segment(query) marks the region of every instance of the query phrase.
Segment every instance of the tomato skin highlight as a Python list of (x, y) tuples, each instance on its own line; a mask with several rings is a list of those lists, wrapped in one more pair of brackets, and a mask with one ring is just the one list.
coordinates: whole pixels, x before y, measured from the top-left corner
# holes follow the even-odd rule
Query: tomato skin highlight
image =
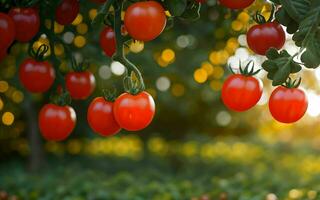
[(93, 74), (92, 73), (88, 71), (83, 71), (85, 72), (72, 72), (68, 73), (65, 77), (66, 85), (67, 90), (69, 91), (72, 98), (78, 100), (82, 100), (86, 99), (91, 95), (95, 88), (96, 84), (95, 78)]
[(222, 100), (225, 106), (231, 110), (238, 112), (242, 112), (247, 110), (255, 106), (260, 99), (262, 95), (263, 89), (263, 85), (260, 79), (257, 79), (251, 76), (246, 76), (239, 74), (235, 74), (230, 76), (229, 76), (226, 80), (223, 85), (222, 92)]
[(145, 92), (140, 92), (139, 94), (133, 95), (128, 93), (124, 93), (117, 98), (114, 104), (114, 115), (116, 120), (121, 127), (126, 130), (131, 131), (138, 131), (143, 129), (147, 127), (151, 123), (155, 113), (155, 105), (154, 101), (152, 97), (149, 93)]
[(220, 4), (221, 4), (226, 7), (232, 9), (243, 9), (250, 6), (254, 1), (255, 0), (219, 0)]
[(88, 122), (90, 126), (94, 131), (95, 132), (102, 136), (111, 136), (116, 134), (120, 132), (121, 128), (114, 118), (113, 107), (113, 102), (106, 101), (103, 97), (96, 97), (90, 104), (88, 109), (87, 118)]
[(68, 106), (60, 106), (53, 104), (46, 104), (41, 110), (39, 114), (39, 125), (40, 131), (42, 135), (46, 140), (55, 141), (61, 141), (67, 138), (71, 133), (75, 127), (76, 123), (76, 114), (73, 108)]
[(104, 52), (107, 56), (112, 57), (116, 50), (116, 45), (115, 34), (114, 30), (110, 27), (108, 27), (108, 26), (104, 28), (100, 34), (100, 45)]
[(166, 25), (166, 20), (167, 22), (165, 11), (161, 4), (155, 1), (146, 1), (144, 2), (140, 2), (134, 3), (130, 6), (128, 8), (125, 13), (124, 22), (126, 28), (129, 34), (133, 39), (143, 41), (150, 41), (154, 39), (160, 35), (164, 29)]
[(29, 59), (24, 60), (22, 64), (20, 66), (19, 73), (19, 77), (22, 84), (28, 91), (35, 93), (41, 93), (46, 91), (51, 87), (54, 82), (55, 78), (55, 71), (51, 63), (47, 61), (37, 61), (31, 58), (27, 58)]
[(308, 107), (308, 101), (307, 97), (305, 93), (302, 89), (296, 88), (287, 88), (283, 86), (278, 86), (272, 93), (269, 100), (269, 109), (272, 116), (278, 121), (284, 123), (292, 123), (297, 121), (303, 117)]
[(31, 40), (38, 32), (40, 27), (40, 18), (37, 10), (33, 8), (12, 8), (9, 12), (9, 16), (11, 16), (15, 24), (15, 28), (16, 32), (15, 39), (20, 42), (27, 42)]
[(267, 22), (269, 23), (255, 25), (248, 30), (247, 35), (247, 40), (249, 48), (257, 54), (262, 55), (266, 55), (266, 52), (271, 48), (281, 49), (284, 46), (286, 38), (285, 33), (283, 29), (279, 23), (275, 22)]
[(57, 22), (62, 25), (67, 25), (72, 23), (77, 16), (79, 12), (80, 8), (79, 1), (77, 0), (62, 0), (62, 1), (57, 7), (55, 15), (56, 19)]
[(8, 15), (0, 12), (0, 48), (1, 50), (6, 49), (11, 45), (15, 38), (15, 27), (13, 19)]

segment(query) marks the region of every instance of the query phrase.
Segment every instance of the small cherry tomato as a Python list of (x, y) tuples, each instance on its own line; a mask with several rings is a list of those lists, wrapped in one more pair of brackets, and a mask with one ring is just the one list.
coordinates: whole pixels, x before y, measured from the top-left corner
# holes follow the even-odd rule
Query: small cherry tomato
[(247, 35), (247, 39), (248, 45), (252, 51), (254, 51), (256, 54), (265, 55), (267, 51), (271, 48), (281, 49), (284, 45), (286, 40), (285, 33), (283, 29), (279, 23), (275, 22), (267, 22), (267, 23), (255, 25), (248, 30)]
[(62, 1), (57, 7), (55, 15), (56, 16), (56, 20), (59, 24), (63, 25), (67, 25), (72, 23), (78, 15), (80, 7), (79, 2), (78, 0), (62, 0)]
[(47, 61), (37, 61), (31, 58), (27, 58), (29, 59), (24, 60), (22, 64), (20, 66), (19, 73), (19, 77), (22, 84), (28, 91), (36, 93), (39, 93), (47, 91), (52, 85), (55, 79), (55, 71), (52, 65)]
[(1, 50), (6, 49), (11, 45), (14, 40), (15, 36), (15, 27), (13, 19), (8, 15), (0, 12), (0, 48)]
[(39, 127), (42, 135), (46, 140), (57, 141), (61, 141), (65, 139), (70, 135), (74, 128), (76, 123), (76, 114), (73, 108), (72, 108), (68, 106), (60, 106), (53, 104), (48, 104), (43, 107), (42, 108), (39, 114)]
[(90, 72), (88, 71), (84, 71), (86, 72), (71, 72), (66, 75), (65, 79), (66, 83), (66, 87), (70, 94), (73, 99), (82, 100), (86, 99), (87, 98), (91, 95), (94, 90), (96, 85), (95, 83), (95, 79), (94, 75)]
[(96, 97), (91, 103), (88, 109), (87, 118), (88, 121), (90, 126), (94, 131), (102, 136), (109, 136), (117, 134), (121, 129), (119, 125), (116, 121), (114, 117), (113, 108), (113, 104), (115, 103), (106, 100), (102, 97)]
[(107, 56), (112, 57), (116, 50), (116, 46), (115, 33), (111, 27), (105, 27), (100, 34), (100, 45), (104, 52)]
[(20, 42), (27, 42), (29, 41), (38, 33), (40, 25), (40, 20), (39, 15), (37, 10), (33, 8), (12, 8), (9, 12), (9, 16), (11, 16), (15, 24), (15, 28), (16, 32), (15, 39)]
[(262, 83), (260, 79), (257, 79), (251, 76), (247, 76), (240, 74), (236, 74), (229, 76), (225, 82), (224, 82), (222, 90), (222, 99), (224, 104), (230, 109), (234, 111), (241, 112), (245, 111), (255, 106), (260, 99), (262, 95)]
[(308, 105), (308, 100), (304, 91), (298, 88), (289, 88), (282, 86), (278, 86), (272, 93), (269, 100), (269, 109), (272, 116), (278, 121), (284, 123), (292, 123), (297, 121), (303, 117), (307, 109)]
[(140, 92), (139, 94), (133, 95), (128, 93), (124, 93), (117, 98), (114, 104), (114, 115), (116, 120), (121, 127), (126, 130), (131, 131), (136, 131), (141, 130), (147, 127), (151, 123), (155, 113), (155, 105), (154, 101), (152, 97), (149, 93), (145, 92)]
[(130, 36), (134, 39), (142, 41), (149, 41), (154, 39), (160, 35), (164, 29), (166, 25), (166, 20), (167, 22), (165, 11), (161, 4), (155, 1), (145, 1), (141, 2), (134, 3), (130, 6), (129, 6), (125, 13), (124, 22), (126, 28)]
[(233, 9), (243, 9), (251, 5), (254, 1), (255, 0), (219, 0), (222, 5), (228, 8)]

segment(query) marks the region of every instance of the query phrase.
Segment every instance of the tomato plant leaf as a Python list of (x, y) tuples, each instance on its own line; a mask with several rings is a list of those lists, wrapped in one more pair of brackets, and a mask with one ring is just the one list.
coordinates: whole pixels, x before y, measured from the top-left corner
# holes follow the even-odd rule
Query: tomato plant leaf
[(181, 16), (184, 12), (186, 10), (187, 4), (187, 0), (165, 0), (165, 2), (164, 2), (169, 11), (172, 16)]
[(284, 84), (288, 77), (289, 77), (290, 73), (296, 73), (301, 70), (301, 66), (294, 61), (292, 56), (285, 50), (280, 51), (280, 53), (274, 48), (270, 48), (272, 49), (269, 49), (266, 56), (267, 56), (268, 60), (267, 60), (262, 64), (262, 68), (266, 71), (268, 72), (268, 73), (267, 77), (272, 80), (273, 80), (272, 85), (274, 86)]

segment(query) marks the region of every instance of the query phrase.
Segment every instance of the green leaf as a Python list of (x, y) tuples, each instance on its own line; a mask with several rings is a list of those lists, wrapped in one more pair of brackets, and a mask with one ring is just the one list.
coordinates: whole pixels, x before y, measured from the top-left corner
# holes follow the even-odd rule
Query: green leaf
[(165, 0), (165, 4), (169, 11), (172, 16), (181, 16), (183, 14), (187, 7), (187, 0)]
[(272, 80), (273, 80), (272, 85), (275, 85), (274, 86), (283, 84), (288, 78), (291, 72), (292, 73), (296, 73), (300, 71), (301, 70), (301, 66), (294, 61), (293, 62), (293, 57), (285, 50), (284, 50), (279, 53), (276, 48), (271, 48), (267, 53), (267, 55), (266, 55), (268, 59), (262, 64), (262, 68), (268, 72), (268, 73), (267, 77)]
[(302, 62), (304, 62), (307, 68), (315, 68), (319, 66), (320, 64), (320, 50), (319, 52), (320, 44), (320, 29), (319, 31), (320, 23), (320, 5), (319, 5), (310, 10), (309, 12), (301, 22), (299, 26), (299, 31), (294, 34), (293, 39), (295, 41), (296, 45), (302, 47), (302, 50), (305, 50), (301, 57)]

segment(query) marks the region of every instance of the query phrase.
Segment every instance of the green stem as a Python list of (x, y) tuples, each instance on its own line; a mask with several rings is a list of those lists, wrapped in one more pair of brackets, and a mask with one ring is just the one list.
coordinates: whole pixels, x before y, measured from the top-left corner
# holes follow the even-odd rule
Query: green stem
[(139, 91), (143, 91), (145, 88), (144, 81), (141, 73), (137, 67), (125, 57), (124, 50), (124, 45), (127, 40), (128, 42), (128, 38), (123, 36), (121, 32), (122, 21), (121, 20), (121, 14), (123, 6), (123, 0), (119, 0), (114, 2), (113, 6), (115, 10), (114, 23), (114, 27), (116, 42), (116, 52), (114, 56), (113, 55), (113, 60), (117, 61), (121, 63), (126, 67), (127, 71), (127, 77), (131, 75), (132, 72), (134, 72), (138, 79), (140, 84)]

